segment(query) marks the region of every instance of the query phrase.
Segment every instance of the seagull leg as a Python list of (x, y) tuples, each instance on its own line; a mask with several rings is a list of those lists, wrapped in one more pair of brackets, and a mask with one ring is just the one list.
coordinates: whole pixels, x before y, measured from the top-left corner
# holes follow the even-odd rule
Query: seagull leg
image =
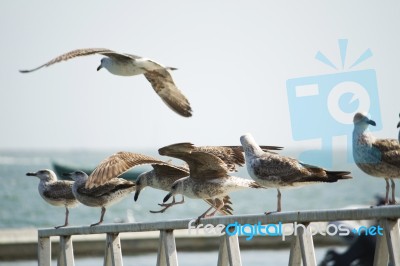
[(89, 225), (92, 226), (90, 227), (95, 226), (101, 224), (103, 221), (104, 215), (106, 211), (106, 209), (107, 208), (103, 207), (101, 209), (101, 216), (99, 222)]
[(64, 225), (56, 226), (55, 229), (56, 229), (67, 226), (68, 225), (68, 221), (69, 211), (67, 206), (66, 208), (65, 219), (65, 223)]
[(173, 202), (172, 202), (168, 204), (165, 203), (157, 204), (162, 207), (168, 206), (172, 204), (173, 205), (180, 204), (184, 203), (184, 197), (182, 194), (182, 200), (178, 202), (175, 202), (175, 196), (173, 196)]
[(213, 205), (202, 214), (198, 217), (195, 224), (198, 225), (200, 223), (200, 219), (206, 217), (207, 214), (211, 209), (216, 208), (215, 203), (215, 201), (213, 201)]
[[(275, 212), (282, 212), (281, 211), (281, 193), (279, 189), (277, 189), (277, 210)], [(268, 215), (272, 213), (275, 213), (273, 212), (275, 211), (268, 211), (264, 213), (267, 215)]]
[(385, 178), (386, 184), (386, 192), (385, 201), (385, 205), (388, 205), (389, 201), (389, 189), (390, 191), (389, 179), (387, 178)]
[(184, 196), (182, 196), (182, 200), (178, 202), (175, 201), (175, 196), (173, 196), (173, 199), (171, 203), (167, 204), (159, 204), (159, 206), (163, 206), (164, 208), (158, 211), (151, 211), (150, 209), (150, 213), (162, 213), (169, 208), (175, 205), (182, 204), (184, 203)]
[(391, 204), (395, 205), (396, 204), (395, 195), (395, 183), (393, 179), (393, 178), (390, 179), (391, 181), (392, 197), (392, 199), (390, 203)]
[(281, 193), (279, 189), (277, 189), (278, 192), (277, 197), (278, 201), (277, 206), (277, 212), (281, 212)]
[(215, 200), (215, 209), (213, 213), (212, 211), (212, 213), (208, 215), (206, 213), (205, 217), (210, 217), (214, 216), (216, 212), (220, 211), (223, 207), (224, 206), (224, 202), (217, 198)]

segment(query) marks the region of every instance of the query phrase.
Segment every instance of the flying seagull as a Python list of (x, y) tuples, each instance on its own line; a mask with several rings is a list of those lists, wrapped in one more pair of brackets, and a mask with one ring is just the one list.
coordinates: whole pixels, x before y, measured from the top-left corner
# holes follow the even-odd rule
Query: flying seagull
[[(203, 151), (196, 150), (196, 147), (190, 143), (177, 143), (159, 149), (159, 154), (181, 159), (189, 165), (190, 177), (182, 178), (174, 182), (169, 192), (162, 201), (166, 202), (171, 197), (177, 194), (181, 194), (190, 198), (209, 200), (213, 201), (213, 205), (198, 217), (198, 222), (201, 218), (210, 217), (214, 215), (224, 207), (224, 199), (228, 194), (232, 192), (249, 188), (261, 188), (261, 186), (255, 182), (242, 178), (229, 175), (230, 171), (226, 163), (222, 160), (213, 154)], [(215, 209), (212, 213), (208, 213), (214, 208)]]
[(53, 171), (46, 169), (31, 173), (27, 173), (26, 176), (37, 176), (40, 180), (38, 187), (39, 193), (44, 200), (50, 204), (56, 206), (64, 206), (66, 210), (65, 217), (65, 221), (64, 225), (56, 226), (55, 229), (67, 226), (68, 224), (69, 211), (68, 208), (76, 206), (78, 203), (72, 191), (73, 181), (61, 180), (57, 180), (57, 176)]
[(328, 171), (320, 167), (306, 164), (299, 161), (293, 158), (287, 157), (272, 153), (268, 151), (263, 151), (257, 144), (251, 134), (244, 134), (240, 139), (244, 149), (247, 168), (249, 174), (256, 182), (265, 187), (271, 187), (276, 188), (278, 192), (277, 199), (277, 212), (281, 212), (281, 194), (280, 189), (282, 188), (302, 186), (309, 184), (326, 182), (330, 183), (335, 182), (341, 179), (351, 179), (350, 172), (344, 171)]
[(152, 60), (134, 55), (116, 52), (108, 49), (100, 48), (89, 48), (85, 49), (77, 49), (61, 55), (38, 67), (28, 70), (20, 70), (21, 73), (29, 73), (54, 64), (59, 62), (68, 60), (77, 57), (98, 54), (106, 56), (101, 59), (100, 65), (97, 70), (104, 68), (114, 75), (125, 76), (131, 76), (143, 74), (150, 83), (155, 91), (161, 98), (167, 106), (180, 115), (186, 117), (192, 116), (192, 110), (189, 102), (187, 99), (177, 87), (174, 82), (171, 75), (171, 71), (176, 69), (176, 68), (164, 66)]
[(360, 113), (356, 113), (353, 120), (354, 125), (353, 136), (353, 155), (355, 162), (360, 169), (367, 174), (376, 177), (384, 178), (386, 182), (386, 189), (385, 204), (389, 204), (389, 191), (390, 189), (389, 180), (391, 181), (392, 197), (391, 204), (395, 204), (395, 185), (394, 178), (400, 178), (400, 145), (398, 139), (378, 139), (369, 132), (368, 127), (369, 125), (376, 126), (375, 122), (367, 117), (367, 115)]

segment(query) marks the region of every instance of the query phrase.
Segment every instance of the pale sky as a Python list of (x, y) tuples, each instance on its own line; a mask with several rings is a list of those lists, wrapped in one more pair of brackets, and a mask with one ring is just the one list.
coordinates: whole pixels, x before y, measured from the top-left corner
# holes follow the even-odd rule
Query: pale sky
[[(335, 70), (315, 59), (316, 52), (320, 51), (336, 65), (341, 66), (338, 39), (348, 39), (347, 54), (348, 64), (355, 61), (368, 47), (374, 55), (351, 70), (375, 69), (376, 73), (380, 107), (383, 129), (375, 133), (380, 136), (396, 138), (400, 95), (399, 83), (400, 71), (400, 1), (393, 1), (162, 1), (62, 1), (0, 1), (1, 58), (0, 85), (0, 149), (22, 148), (31, 149), (67, 149), (152, 148), (188, 140), (199, 145), (240, 145), (239, 138), (243, 133), (251, 132), (260, 144), (279, 145), (291, 148), (305, 146), (312, 142), (294, 141), (292, 134), (286, 80), (294, 78), (330, 74), (348, 71), (346, 67)], [(36, 67), (61, 54), (79, 48), (101, 47), (150, 58), (165, 65), (179, 68), (173, 74), (174, 81), (189, 100), (193, 109), (193, 118), (183, 118), (171, 111), (154, 92), (144, 76), (126, 77), (114, 76), (105, 70), (95, 71), (102, 57), (98, 55), (71, 60), (28, 74), (20, 74), (18, 70)]]

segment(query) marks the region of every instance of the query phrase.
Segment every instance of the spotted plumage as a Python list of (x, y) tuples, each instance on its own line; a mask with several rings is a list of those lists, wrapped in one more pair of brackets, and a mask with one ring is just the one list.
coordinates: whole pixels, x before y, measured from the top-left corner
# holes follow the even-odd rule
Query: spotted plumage
[(65, 173), (64, 175), (69, 177), (75, 181), (72, 188), (72, 191), (76, 199), (83, 204), (87, 206), (94, 207), (101, 207), (101, 214), (99, 222), (90, 225), (93, 226), (100, 224), (103, 222), (104, 215), (106, 211), (106, 207), (116, 203), (126, 197), (135, 190), (135, 183), (126, 180), (121, 178), (114, 178), (109, 180), (102, 185), (96, 186), (91, 188), (87, 188), (86, 185), (88, 178), (87, 174), (81, 171), (76, 171), (71, 173)]
[[(153, 170), (143, 173), (136, 179), (136, 185), (135, 202), (139, 195), (140, 191), (144, 189), (147, 186), (169, 192), (172, 186), (176, 181), (189, 176), (189, 169), (186, 167), (182, 167), (167, 165), (152, 165)], [(225, 215), (232, 214), (232, 207), (230, 206), (231, 202), (229, 196), (224, 197), (224, 206), (221, 208), (220, 213)], [(175, 201), (175, 196), (173, 196), (173, 202), (169, 203), (159, 204), (164, 207), (161, 211), (150, 211), (153, 213), (163, 212), (174, 205), (184, 203), (184, 198), (182, 194), (182, 201), (178, 202)], [(211, 206), (213, 206), (213, 201), (210, 199), (203, 199)]]
[[(166, 197), (164, 198), (164, 202), (176, 194), (181, 194), (190, 198), (199, 198), (212, 200), (214, 205), (198, 217), (200, 218), (213, 216), (217, 212), (224, 207), (224, 203), (223, 198), (231, 192), (249, 188), (260, 188), (261, 186), (252, 181), (229, 175), (230, 169), (224, 161), (210, 152), (202, 151), (190, 143), (179, 143), (164, 147), (159, 150), (159, 154), (169, 156), (183, 160), (188, 164), (190, 176), (175, 181)], [(216, 209), (212, 213), (207, 214), (212, 208)]]
[(341, 179), (351, 179), (350, 172), (344, 171), (328, 171), (322, 168), (300, 162), (293, 158), (283, 156), (267, 151), (263, 151), (257, 144), (251, 134), (248, 134), (241, 136), (240, 140), (244, 149), (247, 168), (249, 175), (258, 183), (263, 186), (277, 188), (278, 194), (277, 212), (281, 211), (281, 196), (280, 189), (287, 187), (295, 187), (315, 183), (325, 182), (330, 183), (335, 182)]
[(365, 115), (361, 113), (356, 113), (353, 120), (354, 125), (353, 136), (353, 156), (356, 164), (362, 171), (369, 175), (377, 177), (384, 178), (386, 182), (386, 192), (385, 203), (389, 204), (389, 191), (390, 189), (389, 180), (391, 181), (392, 195), (391, 203), (395, 205), (395, 185), (394, 178), (400, 178), (400, 145), (398, 140), (394, 139), (378, 139), (369, 132), (368, 127), (369, 125), (376, 126), (376, 123)]
[(50, 204), (56, 206), (61, 206), (65, 207), (66, 211), (65, 217), (65, 221), (64, 225), (56, 226), (56, 228), (64, 227), (68, 225), (69, 209), (67, 208), (75, 207), (78, 203), (72, 191), (74, 181), (57, 180), (57, 176), (52, 170), (44, 169), (37, 172), (25, 174), (28, 176), (37, 176), (40, 180), (38, 187), (39, 193), (44, 200)]

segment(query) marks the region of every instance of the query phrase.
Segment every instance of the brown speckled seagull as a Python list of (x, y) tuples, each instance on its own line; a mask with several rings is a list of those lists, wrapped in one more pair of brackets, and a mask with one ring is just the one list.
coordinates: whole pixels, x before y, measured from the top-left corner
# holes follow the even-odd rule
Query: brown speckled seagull
[(65, 173), (62, 175), (69, 177), (75, 181), (72, 188), (72, 191), (76, 199), (83, 204), (90, 207), (101, 207), (101, 213), (100, 220), (96, 223), (91, 224), (90, 226), (94, 226), (98, 225), (102, 223), (106, 211), (106, 207), (110, 206), (118, 202), (127, 196), (135, 190), (135, 184), (122, 178), (118, 178), (112, 179), (105, 183), (101, 185), (94, 187), (90, 188), (86, 188), (86, 184), (88, 180), (88, 176), (85, 172), (79, 171), (75, 171), (71, 173)]
[[(303, 186), (309, 184), (325, 182), (329, 183), (336, 182), (341, 179), (348, 179), (352, 178), (347, 171), (328, 171), (322, 168), (315, 166), (302, 163), (295, 159), (268, 152), (264, 152), (257, 144), (251, 134), (245, 134), (240, 138), (245, 154), (247, 169), (250, 176), (258, 183), (263, 186), (276, 188), (278, 192), (277, 199), (277, 212), (281, 212), (281, 194), (280, 189), (282, 188)], [(271, 212), (266, 212), (267, 214)]]
[[(136, 187), (135, 200), (136, 202), (140, 193), (145, 187), (149, 186), (153, 188), (163, 190), (169, 192), (174, 182), (182, 178), (189, 176), (189, 169), (184, 166), (176, 166), (171, 164), (165, 165), (156, 164), (152, 164), (153, 170), (143, 173), (139, 175), (136, 181)], [(162, 213), (169, 208), (175, 205), (184, 203), (184, 197), (182, 194), (182, 200), (178, 202), (175, 200), (175, 196), (171, 197), (173, 198), (171, 203), (158, 204), (164, 208), (158, 211), (149, 211), (152, 213)], [(232, 207), (230, 206), (231, 202), (229, 196), (223, 198), (224, 203), (224, 207), (220, 210), (221, 214), (226, 215), (232, 214)], [(209, 199), (203, 199), (211, 206), (213, 206), (213, 202)]]
[[(168, 156), (180, 159), (184, 161), (188, 164), (191, 176), (175, 181), (170, 189), (170, 193), (165, 196), (164, 201), (165, 203), (172, 195), (181, 194), (190, 198), (210, 199), (214, 205), (198, 217), (198, 222), (201, 218), (210, 217), (214, 215), (224, 207), (224, 203), (223, 198), (232, 192), (249, 188), (262, 188), (257, 183), (246, 179), (229, 175), (230, 170), (227, 164), (222, 160), (213, 154), (203, 151), (196, 150), (196, 147), (190, 143), (179, 143), (164, 147), (159, 149), (159, 154)], [(208, 213), (212, 208), (216, 209), (212, 213)]]
[[(141, 174), (136, 181), (136, 186), (135, 201), (136, 201), (142, 189), (147, 186), (166, 191), (169, 191), (174, 182), (183, 177), (189, 176), (189, 168), (184, 166), (181, 167), (169, 165), (153, 164), (153, 170)], [(227, 166), (230, 172), (237, 171), (237, 166), (243, 166), (245, 162), (242, 146), (200, 146), (198, 147), (194, 147), (194, 151), (201, 151), (213, 154), (222, 160)], [(164, 207), (161, 211), (149, 211), (153, 213), (162, 212), (174, 205), (184, 203), (184, 196), (182, 196), (182, 200), (178, 202), (175, 201), (175, 196), (173, 196), (172, 202), (167, 204), (158, 204)], [(229, 205), (231, 203), (228, 195), (224, 201), (224, 207), (220, 210), (225, 214), (232, 214), (232, 209)], [(281, 150), (283, 147), (275, 146), (260, 146), (264, 149), (269, 150)], [(214, 205), (210, 199), (205, 199), (206, 202), (212, 206)], [(186, 143), (186, 145), (191, 145), (190, 143)], [(182, 142), (180, 145), (185, 145)]]
[(20, 70), (21, 73), (27, 73), (35, 71), (44, 67), (47, 67), (59, 62), (68, 60), (77, 57), (98, 54), (107, 56), (101, 59), (101, 63), (97, 70), (104, 68), (114, 75), (125, 76), (131, 76), (143, 74), (150, 83), (155, 91), (161, 98), (168, 107), (180, 115), (186, 117), (192, 116), (192, 110), (189, 102), (175, 84), (170, 73), (171, 70), (176, 70), (176, 68), (164, 66), (152, 60), (134, 55), (116, 52), (108, 49), (100, 48), (89, 48), (85, 49), (77, 49), (61, 55), (40, 66), (30, 70)]
[(57, 180), (57, 176), (53, 171), (46, 169), (33, 173), (27, 173), (26, 176), (37, 176), (40, 180), (38, 187), (39, 193), (44, 200), (50, 204), (56, 206), (64, 206), (66, 210), (65, 217), (65, 221), (64, 225), (57, 226), (54, 228), (59, 228), (67, 226), (68, 224), (69, 211), (68, 208), (76, 206), (78, 203), (72, 191), (73, 181), (61, 180)]
[(360, 113), (356, 113), (353, 120), (354, 125), (353, 136), (353, 155), (355, 162), (360, 169), (367, 174), (376, 177), (384, 178), (386, 182), (386, 191), (385, 204), (389, 204), (389, 191), (390, 189), (389, 180), (391, 181), (392, 197), (391, 204), (395, 204), (395, 185), (394, 178), (400, 178), (400, 145), (398, 139), (378, 139), (369, 132), (368, 127), (369, 125), (376, 126), (375, 121), (371, 120), (364, 114)]

